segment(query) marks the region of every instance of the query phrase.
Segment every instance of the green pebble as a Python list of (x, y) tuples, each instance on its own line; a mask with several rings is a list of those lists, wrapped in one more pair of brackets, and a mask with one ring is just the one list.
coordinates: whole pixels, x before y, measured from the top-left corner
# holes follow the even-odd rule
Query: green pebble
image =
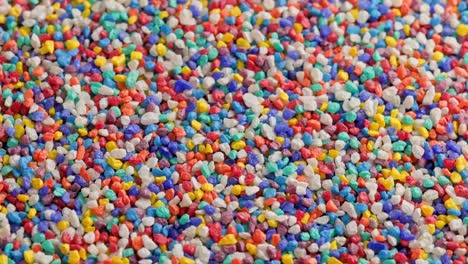
[(219, 53), (217, 49), (216, 48), (212, 48), (208, 53), (208, 58), (211, 62), (212, 61), (218, 57)]
[(279, 52), (283, 52), (284, 50), (284, 49), (280, 42), (274, 42), (273, 46), (276, 51)]
[(426, 188), (432, 188), (434, 186), (434, 182), (430, 179), (424, 179), (423, 183), (423, 187)]
[(304, 232), (302, 233), (301, 234), (301, 240), (304, 241), (309, 241), (311, 236), (310, 235), (309, 233)]
[(51, 241), (50, 240), (46, 240), (41, 243), (42, 250), (43, 248), (44, 253), (49, 255), (54, 253), (55, 251), (54, 247)]
[(138, 79), (139, 72), (137, 71), (130, 71), (130, 72), (127, 77), (126, 81), (126, 85), (131, 88), (135, 87), (137, 79)]
[(362, 74), (360, 77), (361, 82), (366, 82), (364, 81), (370, 80), (375, 78), (375, 72), (373, 68), (371, 67), (365, 67)]
[(446, 177), (442, 175), (437, 177), (438, 183), (442, 186), (444, 186), (451, 183), (451, 181)]
[(349, 143), (350, 147), (354, 149), (358, 149), (359, 147), (359, 146), (360, 143), (356, 137), (352, 137), (354, 138), (351, 138)]
[(202, 67), (207, 64), (209, 60), (207, 55), (204, 55), (200, 56), (200, 57), (198, 61), (198, 64)]
[(384, 261), (383, 260), (382, 264), (396, 264), (396, 261), (393, 259), (388, 259)]
[(125, 257), (129, 257), (134, 255), (134, 250), (131, 248), (127, 248), (123, 250), (123, 256)]
[(368, 260), (361, 258), (358, 260), (358, 264), (367, 264), (370, 262)]
[(344, 132), (340, 132), (337, 137), (338, 139), (343, 141), (345, 142), (349, 141), (350, 137), (348, 133)]
[(116, 117), (120, 117), (121, 115), (121, 111), (119, 107), (114, 106), (109, 109), (112, 111), (113, 111)]
[(19, 143), (19, 141), (15, 138), (9, 138), (7, 142), (7, 147), (12, 148), (12, 147), (16, 147)]
[(266, 167), (268, 171), (268, 172), (273, 173), (279, 172), (277, 171), (279, 170), (278, 167), (277, 163), (269, 162), (268, 162), (266, 166)]
[(179, 222), (181, 225), (185, 225), (187, 222), (188, 224), (188, 222), (190, 218), (188, 214), (185, 214), (180, 217)]
[(358, 92), (359, 90), (356, 84), (355, 84), (351, 81), (347, 81), (345, 84), (346, 91), (351, 92), (349, 93), (354, 94)]
[(56, 259), (54, 260), (49, 264), (61, 264), (62, 263), (60, 259)]
[(166, 207), (161, 206), (161, 207), (156, 208), (156, 216), (159, 217), (167, 219), (171, 216), (168, 208)]
[(313, 84), (309, 87), (313, 90), (311, 91), (318, 92), (322, 90), (322, 86), (319, 84)]
[(392, 147), (393, 151), (397, 151), (402, 152), (406, 146), (407, 145), (406, 142), (399, 140), (400, 141), (395, 142)]
[(185, 34), (183, 30), (181, 29), (176, 29), (174, 32), (174, 33), (178, 39), (181, 39), (184, 35)]
[(261, 71), (259, 72), (257, 72), (254, 77), (257, 82), (258, 82), (266, 78), (266, 76), (265, 72)]
[[(98, 94), (99, 92), (99, 90), (102, 86), (102, 84), (97, 82), (92, 82), (90, 83), (90, 87), (91, 91), (95, 94)], [(72, 90), (70, 89), (71, 90), (66, 90), (68, 91)]]
[(422, 192), (420, 188), (418, 187), (412, 187), (411, 190), (412, 197), (417, 199), (421, 197), (422, 196)]
[(209, 168), (207, 164), (203, 164), (201, 168), (201, 172), (205, 177), (209, 177), (211, 174)]
[(229, 255), (224, 259), (223, 264), (231, 264), (234, 257), (232, 256), (234, 255)]
[(296, 105), (295, 110), (295, 112), (299, 114), (303, 114), (305, 111), (304, 106), (302, 105), (298, 105), (300, 104)]
[(229, 158), (233, 160), (236, 159), (237, 155), (238, 152), (235, 150), (231, 150), (228, 155)]
[(32, 240), (33, 242), (38, 243), (42, 243), (46, 238), (44, 234), (42, 233), (37, 233), (33, 236)]
[(433, 125), (433, 123), (431, 119), (426, 119), (423, 124), (426, 129), (428, 130), (432, 129)]
[(345, 119), (346, 121), (351, 123), (355, 121), (357, 117), (357, 116), (356, 112), (349, 112), (347, 113), (346, 114)]
[(257, 258), (254, 262), (254, 264), (264, 264), (265, 263), (264, 260), (258, 259)]
[(333, 114), (337, 113), (340, 109), (340, 107), (341, 107), (339, 103), (334, 102), (330, 102), (328, 105), (328, 109), (327, 107), (328, 112), (332, 113)]
[(159, 121), (163, 123), (169, 122), (168, 121), (166, 114), (160, 114), (159, 117)]
[(379, 51), (374, 51), (374, 52), (372, 56), (375, 61), (378, 62), (382, 60), (382, 58), (378, 52)]
[(283, 169), (283, 174), (287, 176), (288, 176), (294, 173), (297, 169), (296, 165), (292, 164), (291, 164), (287, 166)]
[(66, 190), (62, 188), (59, 187), (57, 188), (53, 191), (53, 194), (57, 197), (62, 197), (66, 192)]
[(401, 120), (403, 124), (407, 125), (411, 125), (414, 124), (414, 121), (410, 116), (406, 115), (401, 119), (403, 120)]
[(117, 198), (117, 197), (114, 191), (109, 189), (109, 190), (106, 191), (105, 196), (105, 197), (111, 201), (115, 201)]
[(369, 180), (371, 177), (371, 175), (369, 171), (362, 171), (360, 172), (359, 173), (359, 177), (361, 177), (367, 180)]
[(175, 0), (170, 0), (168, 1), (169, 7), (174, 8), (178, 7), (177, 6), (177, 1)]
[(244, 133), (236, 133), (236, 134), (232, 136), (232, 140), (237, 141), (238, 141), (245, 137)]
[(198, 46), (205, 46), (206, 42), (206, 39), (202, 37), (200, 37), (196, 39), (196, 42)]
[(367, 232), (363, 232), (362, 231), (361, 236), (362, 241), (367, 241), (371, 238), (371, 234)]
[(2, 175), (6, 175), (12, 172), (10, 171), (13, 171), (13, 167), (12, 167), (9, 165), (4, 165), (0, 171), (1, 176)]
[(319, 229), (313, 228), (309, 231), (311, 237), (314, 239), (315, 239), (315, 240), (320, 238), (320, 234), (318, 230)]

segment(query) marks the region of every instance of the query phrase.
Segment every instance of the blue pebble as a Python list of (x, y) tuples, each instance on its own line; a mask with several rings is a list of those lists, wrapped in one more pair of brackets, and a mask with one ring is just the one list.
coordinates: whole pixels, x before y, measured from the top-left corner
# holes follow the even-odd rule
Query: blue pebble
[(383, 243), (372, 241), (367, 244), (367, 247), (377, 253), (378, 253), (383, 250), (387, 250), (387, 245)]
[(174, 86), (175, 91), (178, 93), (182, 93), (184, 91), (193, 89), (190, 83), (184, 80), (180, 79), (181, 80), (177, 80)]

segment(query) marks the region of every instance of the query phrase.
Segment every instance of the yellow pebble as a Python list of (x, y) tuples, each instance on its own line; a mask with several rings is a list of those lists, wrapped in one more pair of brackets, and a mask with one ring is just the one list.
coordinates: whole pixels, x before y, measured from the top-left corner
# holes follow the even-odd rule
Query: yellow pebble
[(334, 149), (330, 149), (332, 150), (329, 150), (328, 155), (332, 158), (334, 159), (335, 158), (339, 155), (339, 151), (338, 151)]
[(391, 55), (390, 58), (390, 63), (392, 66), (397, 67), (398, 65), (398, 61), (396, 56), (395, 55)]
[(24, 194), (19, 194), (18, 196), (17, 194), (17, 199), (22, 202), (23, 202), (23, 203), (28, 201), (29, 200), (29, 196)]
[(28, 212), (27, 218), (28, 217), (30, 219), (34, 218), (36, 216), (37, 212), (38, 211), (34, 208), (30, 208)]
[(441, 61), (442, 60), (444, 56), (442, 52), (438, 51), (437, 51), (433, 53), (432, 58), (437, 62)]
[(112, 141), (108, 141), (110, 142), (107, 142), (105, 146), (107, 151), (107, 152), (111, 152), (113, 150), (118, 148), (117, 144), (115, 143), (117, 142)]
[(205, 152), (203, 153), (208, 154), (212, 154), (213, 152), (212, 146), (210, 144), (206, 144), (205, 147)]
[(391, 118), (390, 121), (390, 125), (394, 127), (397, 131), (401, 130), (402, 126), (401, 121), (396, 118)]
[(237, 243), (237, 240), (234, 235), (230, 234), (228, 234), (222, 238), (218, 243), (219, 246), (234, 245)]
[(114, 169), (117, 170), (121, 168), (123, 164), (122, 161), (119, 160), (112, 157), (109, 157), (107, 161), (110, 166)]
[(240, 74), (236, 73), (237, 74), (233, 74), (233, 78), (236, 82), (241, 83), (242, 83), (244, 79)]
[(46, 41), (45, 41), (42, 48), (41, 49), (41, 53), (44, 54), (48, 54), (46, 53), (52, 54), (54, 53), (55, 47), (54, 42), (52, 40), (48, 40)]
[(433, 214), (434, 210), (434, 208), (428, 205), (422, 205), (421, 207), (421, 211), (423, 216), (429, 216)]
[(303, 29), (303, 25), (299, 23), (294, 23), (293, 28), (296, 32), (297, 33), (301, 33)]
[(80, 42), (79, 41), (75, 39), (70, 39), (72, 40), (67, 40), (65, 43), (66, 48), (69, 50), (75, 49), (79, 47), (80, 46)]
[(426, 139), (429, 137), (429, 133), (425, 127), (419, 127), (418, 131), (420, 135)]
[(242, 192), (242, 187), (239, 185), (234, 185), (232, 188), (231, 193), (234, 195), (240, 195)]
[(294, 257), (290, 254), (284, 254), (281, 258), (282, 263), (285, 264), (292, 264), (294, 263), (293, 258)]
[(446, 224), (446, 222), (441, 220), (437, 220), (435, 224), (438, 229), (442, 229)]
[(132, 25), (136, 23), (138, 19), (138, 17), (136, 16), (130, 16), (128, 20), (128, 24)]
[(221, 40), (225, 43), (228, 43), (232, 41), (234, 37), (235, 36), (231, 33), (226, 33), (222, 36)]
[(181, 264), (195, 264), (195, 261), (191, 259), (186, 257), (182, 257), (179, 262)]
[(71, 264), (78, 264), (80, 261), (80, 255), (78, 251), (76, 250), (74, 250), (70, 252), (68, 259), (68, 263)]
[(457, 27), (456, 32), (457, 34), (463, 37), (468, 35), (468, 25), (466, 24), (461, 24)]
[(107, 62), (106, 58), (102, 56), (97, 56), (97, 57), (94, 62), (96, 66), (100, 67), (104, 66)]
[(70, 249), (70, 245), (68, 244), (63, 244), (59, 246), (59, 249), (61, 253), (65, 255), (69, 253)]
[(330, 264), (343, 264), (343, 262), (342, 262), (338, 259), (334, 257), (332, 257), (328, 259), (327, 263)]
[(252, 255), (256, 255), (257, 251), (257, 247), (254, 244), (248, 243), (247, 242), (246, 247), (247, 251)]
[(236, 150), (240, 150), (245, 148), (246, 144), (244, 141), (235, 141), (237, 142), (233, 142), (231, 145), (232, 149)]
[(25, 262), (28, 264), (30, 264), (34, 263), (34, 252), (31, 250), (25, 250), (23, 254)]
[(447, 199), (444, 203), (444, 204), (447, 209), (454, 209), (459, 210), (459, 209), (456, 204), (454, 200), (451, 198)]
[(278, 222), (276, 220), (270, 219), (268, 220), (267, 221), (267, 222), (269, 226), (269, 227), (273, 228), (277, 228), (278, 224)]
[(110, 259), (112, 260), (112, 264), (123, 264), (123, 262), (119, 257), (115, 256), (114, 256)]
[(191, 121), (191, 124), (194, 129), (198, 131), (202, 128), (202, 124), (196, 120), (195, 119)]
[(385, 39), (387, 45), (391, 47), (395, 47), (397, 44), (396, 40), (392, 37), (391, 36), (387, 36)]
[(235, 6), (237, 7), (233, 7), (230, 11), (230, 15), (236, 17), (240, 16), (242, 13), (242, 12), (239, 7)]
[(202, 190), (206, 192), (210, 192), (214, 190), (214, 188), (212, 184), (210, 183), (204, 183), (201, 187)]
[(93, 221), (91, 217), (84, 217), (82, 221), (82, 225), (85, 226), (92, 226), (94, 222)]
[(167, 48), (163, 44), (159, 43), (158, 45), (157, 43), (156, 50), (159, 56), (165, 56), (167, 52)]
[(184, 66), (182, 69), (182, 74), (190, 74), (192, 72), (190, 68), (188, 66)]
[(427, 225), (429, 233), (431, 234), (435, 233), (435, 225), (433, 224), (429, 224)]
[(204, 100), (200, 99), (201, 100), (198, 100), (196, 104), (197, 108), (197, 111), (200, 113), (207, 113), (209, 111), (209, 107), (210, 108), (208, 103)]
[(18, 139), (22, 137), (25, 133), (25, 129), (23, 125), (19, 124), (18, 124), (14, 126), (15, 132), (14, 136)]
[(39, 190), (41, 187), (42, 189), (43, 183), (42, 179), (38, 178), (33, 178), (31, 181), (32, 187), (37, 190)]
[(458, 172), (459, 172), (463, 171), (466, 167), (467, 166), (467, 162), (463, 155), (460, 156), (456, 159), (455, 166)]
[(131, 60), (141, 60), (143, 58), (143, 54), (142, 53), (137, 51), (133, 51), (130, 56), (131, 58)]
[(410, 33), (410, 26), (406, 24), (403, 26), (403, 29), (404, 33), (408, 36)]
[(455, 171), (451, 173), (450, 178), (452, 182), (452, 183), (457, 184), (458, 184), (462, 181), (462, 177), (461, 176), (458, 172)]
[(357, 49), (356, 47), (352, 47), (349, 51), (349, 55), (353, 57), (356, 57), (358, 54)]
[(67, 221), (63, 221), (63, 220), (59, 222), (58, 221), (57, 228), (61, 231), (63, 231), (70, 226), (70, 223)]
[(349, 77), (348, 73), (344, 71), (340, 70), (338, 73), (338, 79), (342, 81), (347, 81)]
[(238, 38), (236, 42), (237, 45), (241, 47), (248, 48), (250, 48), (250, 44), (246, 39), (242, 38)]

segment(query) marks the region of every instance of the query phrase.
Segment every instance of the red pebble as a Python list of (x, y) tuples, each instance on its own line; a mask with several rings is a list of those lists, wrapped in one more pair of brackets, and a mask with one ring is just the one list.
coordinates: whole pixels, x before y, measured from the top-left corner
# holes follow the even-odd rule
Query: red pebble
[(394, 259), (397, 263), (404, 263), (409, 259), (402, 253), (399, 252), (395, 254)]

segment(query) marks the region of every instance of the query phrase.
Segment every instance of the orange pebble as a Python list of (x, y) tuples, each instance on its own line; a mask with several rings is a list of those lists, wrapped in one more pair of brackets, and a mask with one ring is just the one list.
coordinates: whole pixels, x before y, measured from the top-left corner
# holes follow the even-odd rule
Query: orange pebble
[(266, 240), (266, 236), (261, 230), (257, 229), (256, 229), (253, 235), (253, 239), (255, 243), (259, 244), (265, 242)]

